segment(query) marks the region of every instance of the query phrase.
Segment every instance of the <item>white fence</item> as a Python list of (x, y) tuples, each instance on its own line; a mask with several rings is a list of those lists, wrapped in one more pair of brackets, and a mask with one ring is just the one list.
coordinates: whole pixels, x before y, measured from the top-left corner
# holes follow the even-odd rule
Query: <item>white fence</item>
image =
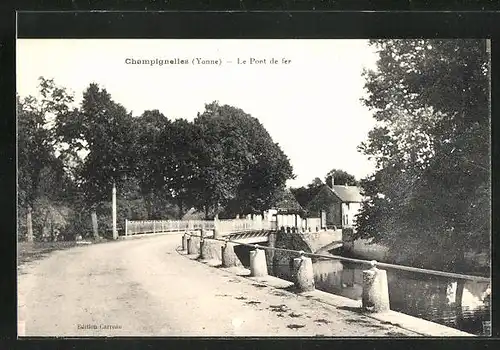
[(294, 227), (301, 228), (305, 231), (309, 230), (316, 231), (316, 227), (321, 228), (321, 218), (309, 218), (303, 219), (297, 216), (297, 218), (290, 216), (280, 216), (277, 221), (271, 221), (263, 219), (259, 214), (252, 219), (205, 220), (160, 220), (138, 221), (132, 221), (126, 220), (125, 227), (125, 236), (130, 236), (140, 234), (151, 234), (173, 232), (181, 232), (198, 230), (202, 229), (213, 231), (217, 226), (218, 232), (222, 235), (240, 232), (264, 230), (276, 230), (282, 227)]
[(321, 229), (321, 218), (306, 218), (308, 219), (304, 219), (302, 223), (303, 225), (301, 226), (305, 229), (309, 229), (309, 228), (314, 231), (316, 228)]
[(216, 225), (218, 232), (222, 234), (222, 235), (232, 233), (249, 231), (264, 230), (273, 230), (277, 228), (275, 222), (271, 222), (266, 220), (263, 220), (261, 216), (257, 216), (253, 219), (238, 219), (220, 220), (216, 220)]
[(125, 235), (127, 236), (139, 234), (146, 234), (168, 232), (180, 232), (197, 230), (201, 229), (212, 230), (214, 229), (214, 221), (208, 220), (163, 220), (141, 221), (130, 221), (126, 220), (125, 229)]
[(173, 220), (139, 221), (130, 221), (126, 220), (125, 229), (125, 236), (141, 234), (151, 234), (171, 232), (179, 232), (192, 231), (202, 229), (213, 231), (216, 226), (221, 235), (239, 232), (262, 230), (273, 230), (277, 229), (276, 222), (264, 221), (261, 216), (257, 216), (253, 219), (240, 219), (218, 220)]
[(315, 232), (316, 228), (321, 229), (322, 225), (321, 224), (321, 218), (302, 218), (296, 214), (281, 215), (281, 214), (277, 216), (277, 228), (286, 227), (284, 228), (291, 227), (295, 227), (299, 229), (306, 231), (310, 229)]

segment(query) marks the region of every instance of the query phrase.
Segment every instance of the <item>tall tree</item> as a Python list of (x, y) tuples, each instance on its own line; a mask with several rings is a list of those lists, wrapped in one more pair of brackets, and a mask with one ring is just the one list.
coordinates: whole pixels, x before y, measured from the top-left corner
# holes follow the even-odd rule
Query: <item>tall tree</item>
[(386, 244), (405, 261), (413, 264), (462, 272), (466, 271), (465, 254), (471, 251), (489, 252), (490, 220), (490, 135), (488, 59), (484, 40), (374, 40), (370, 43), (379, 49), (378, 70), (365, 72), (368, 95), (363, 101), (372, 110), (379, 125), (369, 133), (368, 141), (360, 145), (360, 150), (377, 161), (377, 172), (361, 182), (368, 200), (364, 205), (357, 221), (357, 232), (360, 237), (371, 237)]
[(172, 199), (173, 198), (177, 206), (179, 220), (183, 216), (185, 212), (195, 205), (196, 197), (196, 180), (200, 173), (199, 161), (201, 153), (201, 149), (197, 148), (197, 143), (199, 139), (198, 129), (191, 123), (184, 119), (176, 119), (171, 126), (170, 145), (173, 158), (173, 166), (170, 173), (171, 177), (169, 192)]
[(216, 101), (206, 105), (205, 111), (196, 118), (193, 124), (200, 138), (196, 143), (198, 168), (198, 172), (193, 183), (198, 193), (198, 206), (203, 208), (207, 217), (210, 212), (217, 213), (222, 207), (226, 207), (231, 203), (233, 212), (242, 213), (260, 212), (268, 208), (276, 201), (276, 192), (285, 185), (286, 180), (293, 177), (292, 168), (288, 159), (279, 146), (272, 139), (260, 122), (240, 109), (226, 105), (220, 106)]
[(332, 183), (332, 179), (334, 179), (335, 186), (336, 185), (341, 185), (356, 186), (359, 184), (355, 177), (347, 172), (343, 170), (337, 169), (333, 169), (329, 171), (325, 177), (325, 183), (330, 186)]
[(17, 98), (18, 134), (18, 191), (19, 205), (26, 208), (27, 222), (27, 237), (29, 241), (33, 241), (32, 220), (32, 211), (35, 200), (39, 192), (43, 169), (48, 169), (51, 173), (58, 172), (59, 179), (61, 179), (60, 165), (54, 153), (54, 139), (51, 127), (51, 123), (56, 115), (67, 112), (70, 105), (73, 101), (73, 97), (63, 88), (57, 86), (53, 80), (39, 77), (39, 99), (29, 96), (23, 99)]
[(63, 152), (65, 155), (84, 154), (77, 168), (78, 182), (80, 191), (84, 194), (84, 200), (91, 210), (93, 223), (94, 235), (97, 235), (97, 220), (96, 209), (100, 202), (109, 200), (113, 184), (120, 186), (125, 180), (128, 174), (132, 171), (135, 161), (132, 150), (135, 126), (132, 117), (123, 106), (113, 101), (110, 95), (105, 89), (101, 89), (97, 84), (92, 83), (83, 94), (83, 99), (80, 109), (76, 109), (59, 114), (56, 123), (56, 132), (59, 142), (69, 145)]
[(291, 188), (290, 191), (295, 197), (299, 204), (304, 208), (306, 208), (307, 204), (315, 197), (321, 188), (324, 184), (320, 178), (316, 177), (312, 182), (305, 187), (304, 186), (297, 188)]
[(147, 110), (139, 118), (135, 118), (134, 123), (136, 125), (133, 149), (134, 159), (134, 176), (139, 180), (140, 190), (145, 202), (149, 218), (156, 217), (159, 208), (155, 208), (155, 203), (169, 195), (168, 189), (172, 178), (173, 162), (171, 123), (164, 115), (157, 110)]

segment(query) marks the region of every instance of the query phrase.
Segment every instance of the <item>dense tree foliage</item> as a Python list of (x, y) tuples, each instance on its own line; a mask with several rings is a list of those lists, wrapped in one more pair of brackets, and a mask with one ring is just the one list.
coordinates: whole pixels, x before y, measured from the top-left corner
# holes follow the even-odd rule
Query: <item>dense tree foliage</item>
[(121, 185), (128, 174), (132, 173), (135, 159), (133, 151), (133, 133), (135, 129), (132, 115), (121, 105), (113, 101), (110, 95), (105, 89), (101, 89), (97, 84), (91, 84), (83, 95), (83, 99), (80, 109), (58, 115), (56, 133), (62, 141), (68, 143), (70, 152), (79, 152), (84, 151), (86, 155), (82, 162), (78, 173), (79, 177), (79, 183), (89, 205), (94, 206), (110, 197), (111, 190), (113, 183)]
[[(41, 234), (44, 221), (38, 214), (43, 212), (45, 217), (50, 214), (47, 207), (50, 200), (58, 202), (69, 196), (74, 187), (64, 170), (64, 165), (61, 159), (56, 156), (53, 131), (51, 127), (55, 115), (66, 112), (74, 99), (66, 90), (55, 85), (54, 81), (40, 78), (39, 83), (40, 98), (30, 96), (23, 98), (17, 97), (18, 143), (18, 198), (19, 212), (24, 218), (19, 223), (24, 227), (33, 227), (33, 232), (29, 232), (30, 240), (33, 234), (38, 238)], [(35, 219), (32, 223), (31, 211), (35, 211)]]
[(206, 105), (205, 111), (195, 119), (194, 126), (198, 135), (198, 140), (195, 145), (199, 170), (196, 174), (194, 183), (198, 193), (191, 193), (198, 200), (197, 207), (204, 210), (207, 217), (211, 212), (217, 214), (224, 206), (227, 210), (240, 214), (260, 212), (270, 208), (276, 201), (278, 191), (284, 187), (286, 180), (293, 177), (292, 168), (288, 159), (281, 149), (272, 139), (260, 122), (240, 109), (226, 105), (220, 106), (216, 101)]
[(379, 125), (370, 132), (368, 141), (359, 146), (362, 152), (376, 160), (377, 170), (374, 175), (362, 180), (362, 186), (368, 199), (357, 219), (357, 233), (359, 237), (371, 237), (387, 245), (403, 261), (417, 265), (463, 271), (465, 255), (471, 252), (489, 252), (490, 221), (490, 133), (488, 59), (484, 40), (374, 40), (370, 43), (377, 47), (380, 56), (376, 70), (365, 72), (367, 96), (364, 100), (365, 105), (372, 109)]
[(297, 188), (291, 188), (290, 191), (295, 197), (298, 203), (305, 209), (309, 203), (318, 193), (321, 188), (324, 184), (320, 178), (316, 177), (311, 183), (306, 186), (304, 186)]
[(334, 184), (337, 185), (341, 185), (356, 186), (359, 184), (355, 177), (347, 172), (343, 170), (337, 169), (331, 169), (327, 174), (325, 178), (325, 183), (329, 185), (329, 187), (332, 183), (332, 179), (334, 179)]
[[(191, 207), (204, 211), (207, 218), (224, 210), (232, 215), (265, 211), (275, 204), (287, 179), (294, 177), (288, 159), (257, 119), (234, 107), (211, 102), (191, 123), (184, 119), (170, 120), (157, 110), (148, 110), (136, 118), (115, 100), (105, 89), (93, 83), (84, 91), (80, 107), (71, 107), (73, 99), (64, 89), (56, 86), (53, 81), (41, 78), (40, 91), (42, 98), (40, 102), (31, 97), (18, 101), (19, 132), (19, 203), (26, 211), (38, 202), (43, 210), (34, 211), (33, 215), (45, 218), (41, 220), (43, 228), (49, 225), (51, 213), (63, 212), (65, 231), (86, 236), (92, 229), (98, 235), (97, 220), (109, 228), (111, 224), (111, 189), (114, 183), (118, 190), (117, 216), (119, 221), (130, 219), (158, 219), (179, 218)], [(65, 209), (56, 209), (57, 200)], [(26, 224), (31, 214), (26, 216)]]

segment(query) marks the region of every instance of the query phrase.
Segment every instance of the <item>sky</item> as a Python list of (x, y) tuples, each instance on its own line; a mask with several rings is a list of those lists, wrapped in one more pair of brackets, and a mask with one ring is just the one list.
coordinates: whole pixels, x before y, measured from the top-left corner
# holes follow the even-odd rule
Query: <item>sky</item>
[[(193, 120), (199, 112), (203, 112), (205, 104), (216, 100), (242, 109), (260, 121), (290, 159), (296, 178), (286, 184), (293, 187), (305, 186), (317, 176), (323, 180), (327, 172), (334, 168), (345, 170), (359, 179), (374, 171), (374, 163), (357, 151), (357, 146), (366, 139), (368, 132), (376, 125), (371, 113), (359, 100), (365, 95), (363, 68), (375, 69), (378, 56), (365, 40), (312, 40), (308, 39), (264, 40), (238, 40), (120, 39), (116, 40), (104, 39), (95, 40), (79, 39), (17, 39), (17, 92), (22, 97), (30, 95), (37, 96), (38, 77), (53, 78), (56, 84), (71, 91), (79, 105), (84, 90), (93, 82), (106, 89), (114, 100), (137, 116), (148, 110), (157, 109), (170, 119), (181, 118)], [(130, 61), (145, 60), (186, 60), (189, 64), (130, 64)], [(199, 60), (216, 62), (216, 64), (198, 64)], [(274, 58), (277, 63), (270, 62)]]

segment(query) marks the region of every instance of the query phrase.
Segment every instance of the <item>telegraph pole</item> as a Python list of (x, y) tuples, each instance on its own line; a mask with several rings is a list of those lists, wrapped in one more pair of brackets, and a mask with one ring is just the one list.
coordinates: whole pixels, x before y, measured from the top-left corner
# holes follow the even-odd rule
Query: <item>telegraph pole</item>
[(118, 237), (116, 221), (117, 221), (116, 202), (116, 189), (115, 182), (113, 182), (112, 195), (112, 216), (113, 226), (112, 230), (113, 234), (113, 239), (115, 239), (115, 241)]

